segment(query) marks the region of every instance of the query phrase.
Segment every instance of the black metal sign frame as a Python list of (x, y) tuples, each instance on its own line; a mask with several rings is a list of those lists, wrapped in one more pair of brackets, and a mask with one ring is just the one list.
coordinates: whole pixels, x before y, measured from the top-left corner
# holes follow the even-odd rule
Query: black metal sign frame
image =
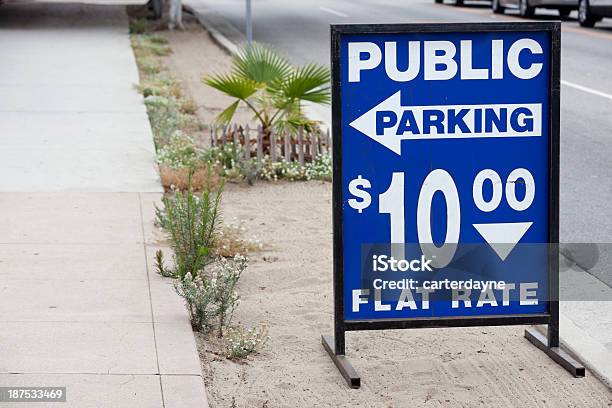
[[(345, 357), (345, 331), (424, 328), (548, 324), (546, 337), (532, 327), (525, 331), (526, 338), (578, 378), (584, 375), (585, 371), (583, 366), (559, 348), (559, 260), (558, 256), (559, 228), (559, 166), (560, 144), (560, 43), (561, 27), (560, 22), (506, 22), (498, 23), (393, 24), (379, 24), (331, 25), (332, 106), (333, 160), (333, 208), (334, 262), (333, 266), (334, 294), (334, 337), (322, 335), (322, 343), (351, 388), (360, 388), (360, 377)], [(550, 35), (549, 85), (549, 204), (548, 208), (549, 238), (548, 272), (549, 294), (549, 313), (535, 314), (462, 317), (395, 319), (344, 321), (344, 266), (342, 172), (342, 131), (340, 42), (343, 35), (361, 34), (441, 33), (508, 32), (546, 31)]]

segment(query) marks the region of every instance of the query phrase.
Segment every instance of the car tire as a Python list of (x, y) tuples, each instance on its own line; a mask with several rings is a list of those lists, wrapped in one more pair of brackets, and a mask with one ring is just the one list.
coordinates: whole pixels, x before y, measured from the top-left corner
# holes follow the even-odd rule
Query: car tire
[(455, 6), (463, 6), (464, 4), (464, 0), (455, 0)]
[(562, 7), (558, 9), (558, 12), (561, 19), (568, 19), (569, 16), (572, 10), (571, 8), (567, 7)]
[(492, 3), (492, 12), (496, 14), (503, 14), (505, 9), (504, 7), (500, 5), (500, 0), (492, 0), (491, 5)]
[(529, 0), (520, 0), (519, 3), (519, 13), (521, 17), (529, 18), (534, 16), (535, 10), (535, 8), (529, 5)]
[(578, 10), (578, 18), (580, 26), (585, 27), (593, 27), (598, 19), (590, 12), (588, 0), (580, 0)]
[(149, 7), (153, 14), (153, 19), (158, 20), (162, 18), (163, 10), (163, 4), (162, 0), (149, 0), (149, 4), (148, 2)]

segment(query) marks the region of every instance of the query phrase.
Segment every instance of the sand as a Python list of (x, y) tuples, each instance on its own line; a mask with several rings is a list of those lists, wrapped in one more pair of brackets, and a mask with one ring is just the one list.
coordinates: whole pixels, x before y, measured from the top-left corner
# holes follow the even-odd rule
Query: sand
[[(350, 390), (321, 346), (320, 334), (332, 334), (333, 317), (332, 268), (331, 184), (318, 182), (283, 183), (259, 183), (252, 187), (230, 184), (224, 193), (222, 209), (226, 218), (236, 217), (246, 221), (247, 235), (255, 235), (265, 243), (265, 250), (251, 255), (251, 263), (238, 286), (243, 301), (236, 312), (234, 322), (249, 326), (265, 323), (269, 326), (270, 339), (261, 352), (243, 362), (229, 361), (199, 335), (198, 340), (211, 407), (464, 407), (612, 407), (612, 393), (589, 372), (586, 378), (577, 380), (523, 338), (524, 327), (492, 327), (354, 332), (347, 334), (347, 355), (362, 377), (362, 389)], [(171, 73), (183, 80), (192, 98), (202, 107), (199, 114), (208, 120), (229, 102), (202, 85), (199, 80), (203, 74), (227, 68), (230, 58), (210, 40), (206, 33), (192, 23), (188, 23), (188, 30), (167, 35), (174, 53), (168, 60)]]

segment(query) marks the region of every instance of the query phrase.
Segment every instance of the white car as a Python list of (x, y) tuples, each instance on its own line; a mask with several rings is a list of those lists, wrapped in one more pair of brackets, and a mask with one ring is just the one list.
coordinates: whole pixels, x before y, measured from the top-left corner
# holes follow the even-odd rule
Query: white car
[(519, 13), (522, 17), (533, 17), (536, 8), (544, 8), (557, 9), (559, 13), (560, 17), (564, 18), (568, 17), (572, 10), (578, 9), (578, 0), (492, 0), (492, 11), (499, 14), (504, 12), (505, 8), (518, 9)]

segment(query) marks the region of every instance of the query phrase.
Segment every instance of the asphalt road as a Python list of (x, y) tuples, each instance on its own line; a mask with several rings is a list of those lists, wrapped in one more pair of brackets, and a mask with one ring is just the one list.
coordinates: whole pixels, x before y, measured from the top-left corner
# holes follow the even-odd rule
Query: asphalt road
[[(608, 243), (612, 241), (612, 143), (612, 19), (604, 20), (593, 29), (583, 29), (578, 25), (574, 11), (570, 19), (562, 24), (562, 104), (561, 189), (561, 241), (566, 242), (583, 242)], [(271, 44), (283, 52), (297, 64), (313, 61), (329, 65), (329, 24), (338, 23), (459, 22), (520, 20), (512, 10), (505, 16), (492, 15), (488, 3), (475, 2), (459, 8), (451, 4), (438, 5), (431, 0), (330, 0), (304, 1), (258, 0), (253, 2), (254, 36), (255, 41)], [(234, 27), (244, 33), (244, 0), (198, 0), (211, 11), (223, 16)], [(612, 259), (610, 245), (600, 245), (601, 250), (608, 250), (591, 272), (612, 287)], [(557, 20), (557, 13), (551, 10), (538, 10), (536, 20)]]

